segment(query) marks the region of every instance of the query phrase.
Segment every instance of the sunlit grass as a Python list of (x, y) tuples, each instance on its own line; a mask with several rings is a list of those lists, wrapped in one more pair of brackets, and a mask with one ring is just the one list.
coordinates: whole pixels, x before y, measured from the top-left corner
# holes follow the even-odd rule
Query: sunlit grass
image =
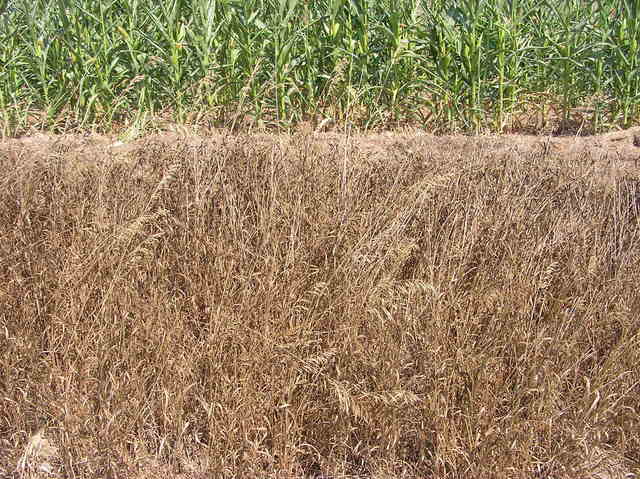
[(490, 139), (378, 136), (345, 140), (341, 135), (215, 136), (211, 139), (148, 138), (126, 153), (88, 144), (75, 135), (45, 143), (4, 142), (0, 156), (0, 470), (24, 479), (33, 468), (56, 473), (53, 477), (337, 479), (499, 478), (618, 479), (636, 477), (640, 469), (640, 320), (640, 240), (640, 183), (630, 164), (600, 161), (592, 153), (561, 158), (525, 143), (502, 146)]

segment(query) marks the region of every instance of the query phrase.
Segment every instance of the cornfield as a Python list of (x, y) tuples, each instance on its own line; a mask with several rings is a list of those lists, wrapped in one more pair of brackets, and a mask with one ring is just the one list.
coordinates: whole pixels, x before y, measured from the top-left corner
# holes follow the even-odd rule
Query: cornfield
[(5, 0), (0, 3), (0, 125), (2, 134), (12, 136), (34, 127), (58, 131), (90, 127), (104, 132), (120, 125), (146, 124), (151, 117), (176, 122), (235, 128), (249, 124), (256, 127), (282, 129), (305, 122), (328, 119), (365, 130), (415, 125), (436, 132), (507, 132), (530, 127), (539, 131), (553, 119), (560, 128), (596, 132), (636, 124), (639, 116), (640, 84), (638, 48), (640, 36), (640, 0), (579, 1), (497, 0), (241, 0), (134, 0), (116, 1), (66, 0)]

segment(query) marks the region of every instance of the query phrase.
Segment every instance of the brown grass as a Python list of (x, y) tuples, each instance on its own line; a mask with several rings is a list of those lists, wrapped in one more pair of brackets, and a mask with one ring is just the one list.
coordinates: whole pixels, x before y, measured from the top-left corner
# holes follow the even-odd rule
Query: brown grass
[(0, 477), (54, 477), (405, 478), (622, 478), (638, 472), (640, 461), (639, 227), (640, 183), (638, 173), (584, 154), (563, 159), (548, 148), (497, 148), (496, 142), (459, 139), (449, 144), (423, 139), (372, 140), (298, 135), (294, 137), (159, 141), (147, 140), (119, 155), (105, 146), (83, 156), (64, 146), (38, 150), (23, 145), (0, 150)]

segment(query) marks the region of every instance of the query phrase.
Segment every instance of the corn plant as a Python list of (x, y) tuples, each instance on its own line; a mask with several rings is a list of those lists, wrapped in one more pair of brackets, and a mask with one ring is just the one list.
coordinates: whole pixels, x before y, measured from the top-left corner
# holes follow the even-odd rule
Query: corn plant
[(640, 0), (565, 1), (503, 0), (217, 0), (134, 0), (94, 2), (89, 0), (0, 0), (0, 128), (10, 136), (33, 126), (46, 128), (95, 127), (106, 129), (144, 117), (164, 116), (180, 123), (206, 117), (223, 126), (238, 126), (240, 117), (283, 128), (309, 118), (332, 118), (340, 124), (350, 121), (367, 128), (389, 127), (406, 122), (435, 131), (501, 131), (510, 127), (514, 113), (556, 112), (562, 127), (569, 128), (580, 111), (591, 111), (591, 130), (637, 124), (640, 117), (640, 80), (638, 59), (640, 34)]
[(639, 64), (640, 20), (638, 16), (640, 12), (640, 0), (623, 0), (618, 10), (610, 36), (610, 45), (612, 52), (612, 89), (617, 100), (615, 113), (622, 114), (622, 125), (626, 127), (630, 126), (631, 120), (638, 114), (638, 101), (640, 97), (640, 73)]

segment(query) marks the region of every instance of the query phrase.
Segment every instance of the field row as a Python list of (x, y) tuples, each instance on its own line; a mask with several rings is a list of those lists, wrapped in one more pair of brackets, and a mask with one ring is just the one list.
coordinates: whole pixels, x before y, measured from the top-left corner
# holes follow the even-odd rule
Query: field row
[(203, 0), (51, 1), (1, 0), (0, 7), (0, 127), (3, 135), (14, 135), (31, 126), (62, 129), (90, 126), (109, 130), (119, 125), (145, 125), (150, 118), (228, 127), (287, 127), (303, 121), (319, 122), (329, 118), (339, 125), (352, 125), (365, 129), (418, 125), (433, 131), (598, 130), (638, 123), (640, 99), (639, 50), (640, 31), (640, 0), (626, 0), (541, 2), (537, 0), (349, 0)]

